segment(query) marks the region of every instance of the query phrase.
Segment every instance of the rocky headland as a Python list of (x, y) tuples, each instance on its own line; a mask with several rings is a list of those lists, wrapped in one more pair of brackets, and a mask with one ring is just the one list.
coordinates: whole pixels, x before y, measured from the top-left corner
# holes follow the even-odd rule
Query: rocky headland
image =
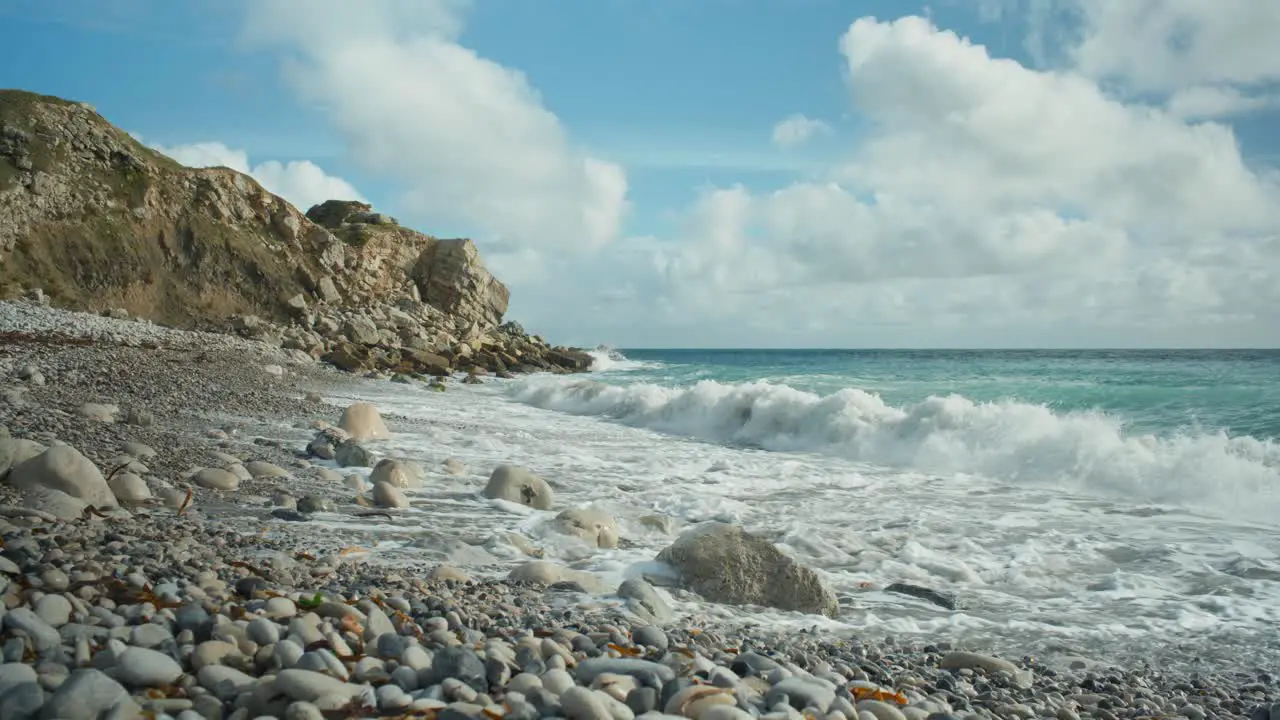
[[(825, 632), (822, 623), (848, 609), (815, 572), (750, 530), (720, 522), (682, 528), (668, 516), (644, 518), (666, 547), (652, 559), (672, 571), (607, 584), (600, 575), (548, 558), (537, 537), (449, 524), (436, 501), (545, 514), (553, 530), (592, 554), (628, 544), (614, 517), (556, 496), (557, 478), (515, 463), (471, 468), (440, 446), (428, 458), (397, 454), (394, 437), (431, 437), (435, 420), (397, 416), (350, 397), (353, 382), (480, 382), (485, 373), (584, 371), (590, 358), (576, 350), (552, 347), (505, 320), (507, 290), (482, 268), (472, 242), (423, 236), (360, 204), (328, 201), (302, 215), (240, 174), (181, 168), (120, 133), (83, 105), (21, 93), (0, 95), (0, 283), (15, 300), (0, 301), (0, 719), (175, 718), (179, 720), (360, 717), (615, 720), (670, 717), (697, 720), (946, 720), (950, 718), (1280, 718), (1274, 669), (1181, 673), (1090, 664), (1043, 668), (1032, 657), (1001, 657), (946, 645), (862, 639)], [(703, 610), (711, 605), (769, 607), (814, 621), (809, 631), (725, 624)], [(945, 607), (948, 597), (906, 585), (897, 589)], [(412, 553), (377, 550), (404, 542)]]
[(189, 169), (136, 141), (85, 104), (19, 91), (0, 91), (0, 299), (28, 296), (56, 307), (142, 319), (176, 328), (232, 332), (330, 362), (343, 370), (441, 377), (460, 371), (472, 376), (537, 371), (584, 371), (591, 358), (575, 348), (554, 347), (504, 318), (510, 297), (507, 288), (487, 271), (470, 239), (439, 239), (399, 225), (396, 220), (359, 202), (331, 200), (301, 212), (245, 175), (225, 168)]

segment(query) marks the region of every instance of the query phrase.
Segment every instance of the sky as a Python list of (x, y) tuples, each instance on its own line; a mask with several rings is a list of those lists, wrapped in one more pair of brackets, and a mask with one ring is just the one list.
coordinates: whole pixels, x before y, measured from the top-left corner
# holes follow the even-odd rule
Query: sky
[(332, 196), (364, 200), (429, 235), (474, 238), (488, 267), (512, 289), (508, 317), (558, 343), (627, 347), (1280, 347), (1280, 42), (1279, 0), (365, 0), (0, 0), (0, 85), (86, 101), (116, 125), (190, 166), (223, 165), (241, 170), (303, 209)]

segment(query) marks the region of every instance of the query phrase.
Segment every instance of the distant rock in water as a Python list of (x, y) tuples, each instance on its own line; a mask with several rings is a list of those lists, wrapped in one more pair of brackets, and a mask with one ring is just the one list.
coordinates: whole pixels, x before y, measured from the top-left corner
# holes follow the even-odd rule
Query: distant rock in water
[(559, 372), (589, 370), (591, 357), (579, 350), (552, 346), (505, 318), (510, 291), (483, 266), (477, 246), (469, 238), (441, 239), (401, 226), (396, 219), (355, 200), (328, 200), (303, 213), (246, 175), (227, 168), (189, 168), (145, 146), (83, 104), (17, 90), (0, 90), (0, 298), (43, 297), (60, 307), (149, 320), (170, 326), (234, 332), (328, 361), (349, 372), (379, 370), (413, 376), (478, 370), (498, 374), (543, 370)]
[(957, 608), (957, 600), (953, 594), (933, 590), (925, 587), (904, 583), (893, 583), (885, 588), (885, 592), (892, 592), (922, 599), (952, 611)]

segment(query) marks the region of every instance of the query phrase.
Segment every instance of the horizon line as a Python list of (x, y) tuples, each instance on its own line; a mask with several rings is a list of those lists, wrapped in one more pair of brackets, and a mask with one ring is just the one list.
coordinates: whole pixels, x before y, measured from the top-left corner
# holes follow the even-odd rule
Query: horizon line
[(822, 352), (946, 351), (959, 352), (1167, 352), (1280, 352), (1280, 346), (1258, 347), (1054, 347), (874, 347), (829, 347), (807, 346), (785, 347), (749, 347), (641, 346), (623, 347), (606, 346), (621, 351), (710, 351), (733, 352), (784, 352), (799, 351)]

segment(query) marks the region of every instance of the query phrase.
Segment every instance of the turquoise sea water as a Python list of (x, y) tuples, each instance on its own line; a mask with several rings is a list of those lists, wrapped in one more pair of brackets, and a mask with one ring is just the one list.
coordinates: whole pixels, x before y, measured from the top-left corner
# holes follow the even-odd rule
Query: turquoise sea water
[(1180, 432), (1215, 432), (1266, 439), (1280, 438), (1280, 350), (1228, 350), (1206, 351), (1155, 350), (991, 351), (933, 350), (623, 350), (626, 359), (639, 362), (627, 372), (610, 374), (607, 382), (687, 386), (702, 380), (730, 383), (765, 381), (824, 395), (852, 387), (880, 395), (888, 404), (900, 406), (921, 402), (930, 396), (957, 394), (978, 402), (1018, 402), (1042, 405), (1057, 413), (1102, 412), (1113, 415), (1132, 431), (1165, 434)]

